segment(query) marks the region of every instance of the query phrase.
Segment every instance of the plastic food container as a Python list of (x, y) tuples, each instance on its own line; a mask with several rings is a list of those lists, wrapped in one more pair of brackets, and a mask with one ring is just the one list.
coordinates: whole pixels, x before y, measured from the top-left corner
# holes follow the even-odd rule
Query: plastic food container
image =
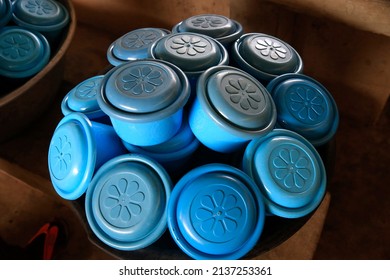
[(7, 25), (10, 20), (11, 20), (13, 12), (12, 4), (11, 0), (0, 0), (0, 28)]
[(28, 29), (37, 31), (41, 33), (48, 39), (50, 43), (54, 43), (64, 28), (69, 22), (70, 18), (68, 10), (60, 2), (52, 0), (31, 1), (29, 0), (19, 0), (14, 2), (13, 21), (18, 25)]
[(239, 259), (248, 253), (256, 244), (263, 230), (265, 215), (265, 210), (259, 189), (253, 181), (242, 171), (225, 164), (208, 164), (193, 169), (181, 178), (174, 187), (168, 206), (168, 227), (173, 239), (184, 253), (194, 259)]
[(86, 116), (80, 113), (71, 113), (63, 118), (59, 123), (56, 128), (51, 139), (48, 154), (48, 167), (52, 184), (57, 193), (63, 198), (69, 200), (75, 200), (84, 194), (96, 170), (104, 163), (108, 160), (114, 157), (127, 152), (119, 138), (111, 126), (90, 121)]
[(66, 94), (62, 101), (61, 106), (61, 110), (64, 116), (74, 112), (84, 113), (91, 121), (101, 122), (103, 123), (110, 124), (109, 118), (100, 108), (98, 104), (96, 96), (99, 94), (102, 80), (104, 76), (102, 75), (98, 75), (87, 79), (83, 81)]
[(197, 95), (190, 110), (189, 121), (191, 129), (200, 142), (214, 151), (226, 153), (233, 152), (241, 148), (251, 140), (262, 135), (266, 134), (272, 130), (276, 122), (277, 113), (275, 105), (270, 95), (264, 86), (252, 76), (240, 69), (229, 66), (216, 66), (209, 69), (200, 76), (197, 87)]
[(174, 64), (184, 71), (190, 81), (192, 92), (195, 92), (196, 82), (200, 75), (209, 68), (218, 65), (227, 65), (229, 62), (229, 57), (227, 51), (223, 45), (216, 40), (206, 35), (189, 32), (181, 32), (183, 33), (171, 34), (160, 39), (151, 45), (149, 51), (152, 58), (168, 61)]
[(101, 241), (113, 248), (127, 251), (140, 249), (148, 246), (158, 240), (167, 229), (167, 205), (171, 192), (172, 184), (169, 176), (163, 168), (155, 161), (142, 155), (130, 154), (116, 157), (105, 163), (96, 173), (87, 191), (85, 202), (86, 217), (92, 230)]
[(184, 73), (176, 66), (168, 62), (156, 60), (139, 60), (125, 63), (111, 69), (105, 76), (102, 82), (101, 92), (97, 97), (98, 103), (101, 109), (110, 117), (113, 127), (121, 139), (129, 144), (141, 146), (147, 146), (161, 144), (174, 136), (180, 128), (182, 122), (183, 108), (186, 104), (190, 95), (190, 90), (188, 80)]
[(140, 28), (127, 33), (116, 40), (110, 45), (107, 51), (107, 58), (111, 65), (116, 66), (122, 63), (139, 59), (145, 59), (150, 58), (148, 51), (149, 47), (156, 41), (161, 38), (171, 33), (169, 30), (158, 28)]
[(182, 124), (179, 130), (173, 137), (166, 141), (160, 144), (151, 146), (147, 146), (143, 147), (132, 145), (124, 142), (124, 146), (128, 149), (129, 152), (143, 154), (148, 156), (154, 159), (164, 166), (168, 172), (177, 172), (185, 168), (186, 164), (190, 159), (193, 154), (199, 146), (199, 142), (190, 129), (187, 116), (184, 113)]
[(15, 79), (27, 78), (34, 75), (43, 69), (47, 64), (50, 58), (50, 46), (46, 38), (39, 33), (15, 26), (9, 26), (1, 28), (0, 32), (0, 75), (8, 78)]
[(250, 142), (244, 153), (242, 169), (255, 181), (262, 194), (266, 209), (267, 214), (278, 216), (285, 218), (299, 218), (309, 214), (316, 209), (321, 202), (325, 194), (326, 188), (326, 174), (324, 165), (320, 156), (312, 144), (302, 136), (292, 131), (283, 129), (275, 129), (274, 131), (262, 137), (257, 138)]
[(237, 40), (235, 41), (231, 51), (231, 55), (232, 59), (237, 66), (260, 80), (263, 84), (267, 84), (269, 81), (278, 76), (287, 73), (301, 73), (303, 70), (303, 63), (301, 58), (297, 51), (287, 43), (275, 37), (261, 33), (249, 33), (243, 35)]
[(279, 127), (292, 130), (302, 135), (310, 141), (316, 147), (326, 144), (333, 138), (337, 130), (339, 122), (339, 115), (336, 103), (329, 91), (320, 83), (314, 79), (305, 75), (299, 74), (286, 74), (276, 78), (270, 82), (267, 88), (273, 98), (277, 108), (278, 116), (277, 122)]
[(173, 27), (172, 33), (176, 33), (189, 32), (198, 33), (210, 36), (218, 41), (225, 47), (229, 50), (232, 43), (236, 40), (242, 35), (243, 31), (242, 25), (238, 22), (227, 17), (221, 15), (213, 14), (203, 14), (199, 15), (195, 15), (180, 22)]

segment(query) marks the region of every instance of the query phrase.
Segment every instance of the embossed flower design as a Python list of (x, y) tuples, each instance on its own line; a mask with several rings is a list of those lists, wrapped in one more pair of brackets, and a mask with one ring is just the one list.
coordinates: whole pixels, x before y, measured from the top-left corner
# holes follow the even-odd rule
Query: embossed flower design
[(152, 43), (156, 40), (157, 36), (154, 32), (144, 31), (146, 32), (141, 32), (130, 34), (123, 39), (123, 44), (128, 48), (132, 48), (134, 49), (141, 48), (148, 45)]
[(128, 74), (124, 75), (122, 78), (123, 85), (123, 89), (132, 93), (138, 95), (145, 93), (151, 93), (159, 86), (163, 84), (163, 81), (161, 72), (148, 66), (140, 67), (131, 68)]
[(310, 168), (310, 163), (307, 157), (300, 152), (299, 150), (295, 149), (280, 149), (277, 155), (273, 160), (273, 166), (276, 168), (274, 172), (274, 176), (283, 183), (283, 186), (289, 189), (296, 188), (301, 189), (305, 187), (305, 182), (309, 179), (311, 175)]
[(238, 221), (242, 215), (242, 211), (240, 207), (237, 199), (235, 195), (231, 194), (226, 195), (223, 191), (216, 191), (208, 195), (206, 195), (201, 199), (200, 206), (195, 213), (197, 218), (200, 222), (200, 229), (204, 232), (212, 232), (215, 237), (221, 237), (226, 234), (234, 232), (238, 227)]
[(173, 43), (171, 46), (172, 49), (176, 50), (177, 53), (182, 55), (186, 54), (190, 56), (194, 56), (198, 54), (203, 53), (206, 51), (207, 44), (201, 38), (197, 36), (192, 36), (184, 35), (173, 39)]
[(84, 98), (86, 99), (95, 97), (97, 93), (97, 91), (100, 85), (100, 80), (99, 82), (95, 81), (88, 81), (79, 86), (77, 90), (77, 93), (79, 97)]
[(280, 43), (269, 38), (266, 38), (262, 39), (258, 39), (256, 42), (255, 48), (258, 49), (263, 56), (268, 56), (273, 59), (275, 60), (282, 59), (286, 58), (287, 51)]
[(27, 37), (20, 34), (10, 34), (4, 38), (0, 43), (0, 47), (2, 56), (11, 58), (12, 59), (18, 59), (18, 58), (27, 56), (30, 52), (33, 47), (33, 44), (31, 40)]
[(291, 111), (299, 118), (302, 120), (306, 120), (315, 121), (319, 119), (323, 115), (325, 111), (324, 104), (324, 98), (319, 94), (310, 88), (298, 87), (293, 90), (289, 92), (290, 106)]
[(71, 144), (67, 136), (63, 134), (63, 136), (58, 137), (55, 141), (52, 146), (51, 155), (51, 168), (57, 178), (57, 179), (61, 179), (68, 171), (71, 164), (72, 156)]
[(27, 8), (30, 13), (34, 13), (38, 15), (40, 15), (49, 14), (53, 12), (55, 8), (53, 4), (49, 1), (45, 0), (29, 0), (25, 6), (25, 8)]
[(196, 27), (206, 28), (213, 27), (217, 27), (222, 25), (223, 23), (223, 22), (220, 18), (211, 16), (207, 16), (203, 17), (198, 17), (190, 22)]
[(129, 181), (121, 177), (116, 184), (113, 184), (108, 187), (108, 196), (104, 198), (103, 205), (109, 209), (108, 213), (111, 219), (120, 223), (128, 223), (132, 218), (141, 214), (142, 210), (142, 204), (145, 200), (145, 194), (140, 190), (140, 186), (138, 182), (134, 181)]
[(255, 110), (259, 108), (259, 102), (261, 101), (261, 97), (258, 92), (256, 88), (253, 84), (246, 80), (242, 79), (229, 79), (228, 84), (225, 88), (226, 92), (230, 95), (230, 100), (234, 103), (240, 105), (242, 109), (247, 110), (251, 108)]

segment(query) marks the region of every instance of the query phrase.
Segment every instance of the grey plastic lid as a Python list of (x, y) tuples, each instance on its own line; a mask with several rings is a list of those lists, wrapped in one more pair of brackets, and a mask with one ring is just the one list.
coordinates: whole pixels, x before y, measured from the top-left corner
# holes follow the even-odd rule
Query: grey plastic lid
[(152, 56), (154, 58), (165, 60), (175, 64), (185, 72), (192, 72), (203, 71), (212, 66), (218, 65), (223, 58), (223, 54), (221, 48), (224, 48), (216, 40), (206, 35), (187, 32), (171, 34), (162, 38), (155, 42), (151, 48)]
[(260, 84), (255, 78), (241, 70), (226, 66), (227, 67), (217, 67), (218, 71), (214, 71), (208, 78), (205, 88), (207, 97), (217, 113), (225, 120), (241, 128), (251, 130), (258, 130), (269, 126), (276, 117), (275, 112), (275, 107), (269, 94), (265, 87)]

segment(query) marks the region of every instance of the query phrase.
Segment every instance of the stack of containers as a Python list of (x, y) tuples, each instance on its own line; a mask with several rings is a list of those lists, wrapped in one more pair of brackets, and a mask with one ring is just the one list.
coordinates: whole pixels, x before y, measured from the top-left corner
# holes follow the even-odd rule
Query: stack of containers
[(241, 24), (224, 16), (208, 14), (191, 17), (174, 26), (172, 32), (158, 28), (144, 28), (131, 31), (114, 41), (107, 50), (107, 58), (112, 68), (105, 74), (82, 81), (63, 98), (62, 106), (63, 118), (54, 132), (49, 149), (49, 169), (54, 188), (64, 199), (85, 199), (85, 209), (88, 224), (98, 238), (112, 248), (128, 251), (144, 248), (157, 241), (168, 228), (173, 240), (184, 253), (194, 259), (236, 259), (244, 257), (259, 241), (267, 216), (293, 219), (308, 215), (316, 209), (325, 195), (327, 181), (325, 167), (317, 148), (327, 144), (335, 135), (338, 125), (338, 109), (330, 93), (317, 81), (303, 74), (303, 63), (298, 53), (287, 43), (275, 37), (261, 33), (244, 34)]

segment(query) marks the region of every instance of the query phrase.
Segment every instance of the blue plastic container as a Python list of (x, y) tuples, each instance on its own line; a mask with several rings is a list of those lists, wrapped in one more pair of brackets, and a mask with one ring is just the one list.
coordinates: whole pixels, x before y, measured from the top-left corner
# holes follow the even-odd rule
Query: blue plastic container
[(0, 31), (0, 75), (8, 78), (17, 79), (31, 77), (43, 69), (47, 64), (50, 58), (50, 46), (46, 38), (39, 33), (28, 30), (24, 28), (13, 26), (2, 27)]
[(105, 163), (96, 173), (87, 191), (85, 202), (85, 210), (88, 223), (95, 235), (103, 242), (113, 248), (127, 251), (141, 249), (150, 245), (160, 238), (167, 228), (167, 204), (170, 197), (172, 185), (170, 177), (162, 167), (155, 161), (142, 155), (130, 154), (116, 157)]
[(163, 60), (168, 61), (174, 64), (184, 71), (188, 78), (190, 83), (192, 92), (195, 93), (196, 87), (196, 83), (200, 75), (209, 68), (218, 65), (228, 65), (229, 61), (228, 53), (224, 46), (216, 40), (206, 35), (189, 32), (181, 32), (183, 33), (170, 34), (154, 42), (149, 49), (150, 57)]
[(275, 129), (274, 131), (262, 137), (257, 138), (250, 142), (245, 151), (243, 158), (242, 168), (256, 183), (262, 194), (266, 209), (267, 214), (278, 216), (285, 218), (300, 218), (312, 212), (319, 206), (326, 192), (326, 172), (322, 159), (312, 144), (306, 139), (300, 135), (292, 131), (283, 129)]
[(8, 24), (12, 17), (13, 12), (13, 8), (11, 0), (0, 0), (0, 28), (7, 25)]
[(238, 259), (243, 257), (256, 245), (261, 235), (264, 226), (265, 210), (262, 198), (258, 188), (251, 178), (240, 170), (225, 164), (208, 164), (193, 169), (182, 177), (174, 187), (168, 205), (168, 227), (173, 238), (182, 251), (192, 258), (197, 259)]
[(141, 29), (136, 29), (127, 33), (116, 40), (110, 45), (107, 51), (107, 58), (111, 65), (117, 66), (125, 62), (141, 59), (145, 59), (150, 58), (148, 51), (149, 47), (156, 41), (161, 38), (171, 33), (169, 30), (158, 28), (139, 28)]
[(164, 166), (168, 172), (176, 172), (185, 168), (185, 166), (199, 146), (199, 142), (190, 129), (187, 116), (184, 114), (182, 123), (181, 127), (177, 133), (170, 139), (160, 144), (151, 146), (147, 146), (143, 147), (132, 145), (128, 143), (124, 142), (124, 146), (132, 153), (137, 153), (146, 155), (154, 159)]
[(91, 77), (85, 80), (80, 83), (66, 94), (62, 101), (61, 106), (61, 110), (64, 116), (74, 112), (84, 113), (91, 121), (101, 122), (103, 123), (110, 124), (109, 118), (100, 108), (97, 101), (97, 96), (100, 92), (101, 83), (103, 79), (104, 75), (99, 75)]
[(64, 28), (68, 25), (70, 18), (69, 13), (64, 5), (63, 5), (57, 1), (51, 0), (42, 0), (38, 1), (24, 0), (19, 0), (14, 2), (13, 21), (18, 25), (26, 28), (30, 30), (34, 30), (41, 33), (48, 39), (50, 43), (54, 43), (58, 38)]
[(130, 144), (140, 146), (148, 146), (160, 144), (173, 137), (179, 130), (182, 122), (183, 108), (186, 104), (190, 96), (190, 89), (187, 77), (178, 67), (166, 61), (154, 60), (137, 60), (132, 62), (128, 62), (115, 67), (106, 74), (102, 82), (101, 92), (97, 97), (98, 103), (101, 109), (110, 117), (113, 127), (122, 140)]
[(217, 152), (228, 153), (236, 151), (244, 146), (251, 140), (262, 135), (266, 134), (272, 130), (276, 122), (277, 113), (274, 102), (265, 87), (253, 77), (240, 69), (228, 66), (217, 66), (209, 69), (200, 76), (197, 86), (197, 95), (190, 110), (189, 121), (191, 129), (200, 142), (209, 148)]
[(265, 85), (274, 78), (280, 75), (288, 73), (302, 73), (303, 69), (303, 62), (297, 51), (287, 43), (278, 38), (262, 33), (246, 33), (234, 42), (231, 52), (232, 61), (240, 68), (252, 75)]
[(56, 128), (51, 139), (48, 154), (48, 167), (52, 184), (57, 193), (63, 198), (69, 200), (74, 200), (82, 196), (85, 192), (96, 170), (104, 163), (108, 160), (121, 154), (127, 153), (127, 151), (111, 126), (104, 124), (92, 122), (84, 115), (80, 113), (71, 113), (63, 118), (59, 123)]
[(337, 105), (329, 91), (320, 83), (314, 79), (305, 75), (299, 74), (287, 74), (277, 77), (268, 84), (267, 88), (273, 98), (277, 108), (278, 116), (277, 123), (279, 127), (295, 131), (303, 136), (311, 142), (316, 147), (326, 144), (333, 138), (337, 131), (339, 120), (339, 115)]
[(242, 25), (238, 22), (222, 15), (212, 14), (203, 14), (199, 15), (195, 15), (180, 22), (173, 27), (172, 33), (190, 32), (203, 34), (211, 37), (219, 41), (228, 51), (230, 48), (232, 43), (240, 37), (243, 33), (243, 29)]

